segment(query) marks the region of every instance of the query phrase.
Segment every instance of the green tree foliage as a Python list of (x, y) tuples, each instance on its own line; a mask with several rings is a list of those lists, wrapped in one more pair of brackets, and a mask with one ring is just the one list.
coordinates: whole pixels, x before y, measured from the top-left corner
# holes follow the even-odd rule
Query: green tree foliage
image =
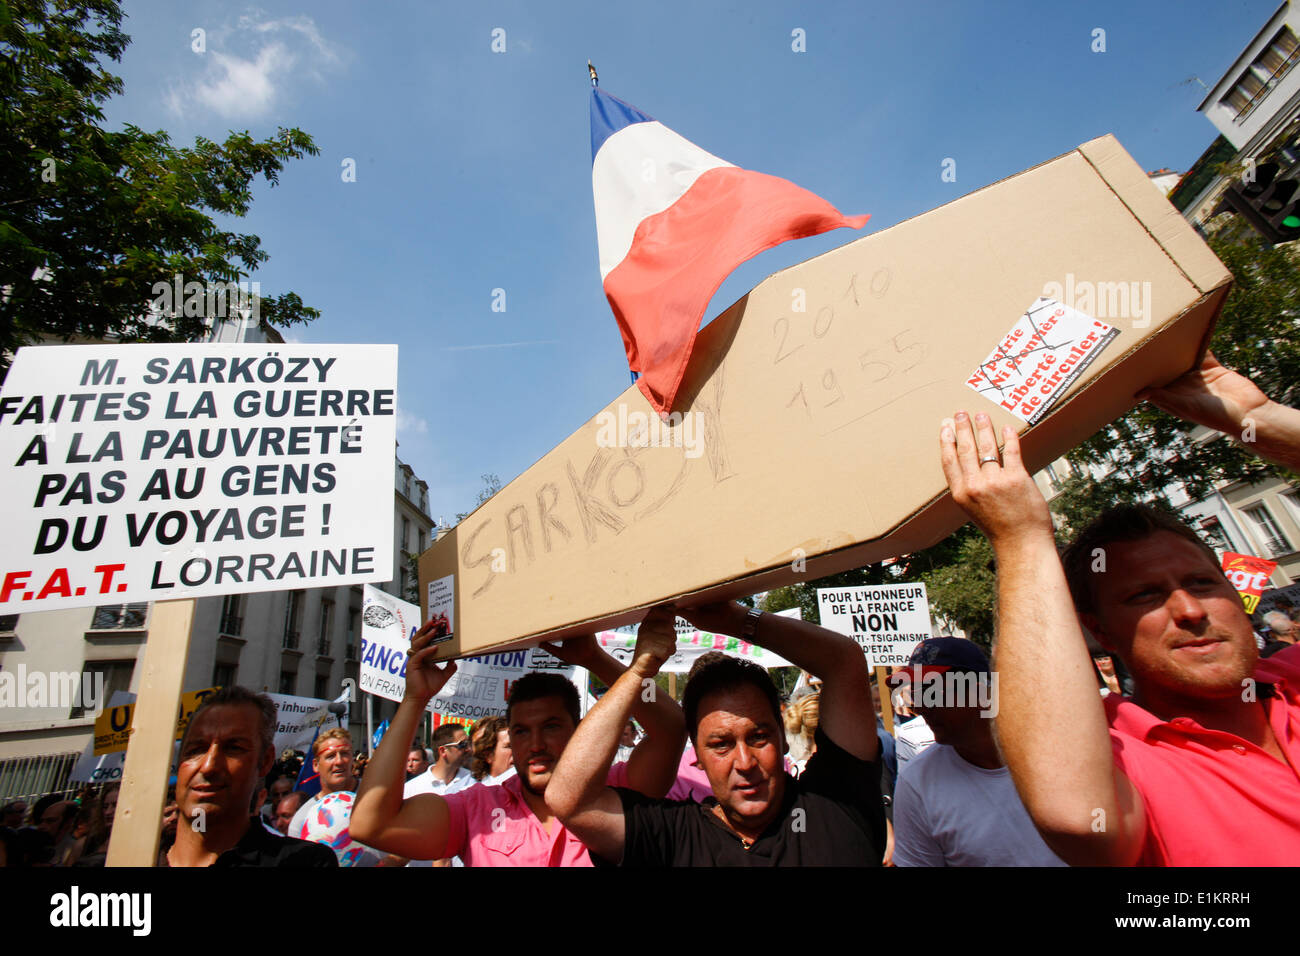
[[(104, 68), (104, 61), (119, 61), (131, 39), (120, 29), (123, 17), (118, 0), (0, 0), (0, 377), (7, 369), (7, 353), (19, 346), (52, 338), (117, 339), (123, 341), (189, 341), (203, 336), (209, 320), (203, 315), (172, 314), (165, 324), (147, 320), (156, 282), (232, 283), (242, 281), (268, 259), (257, 236), (222, 230), (211, 216), (243, 217), (250, 209), (253, 181), (260, 176), (274, 187), (285, 161), (319, 153), (310, 136), (297, 129), (283, 129), (263, 142), (233, 131), (221, 145), (200, 137), (192, 147), (173, 147), (165, 131), (148, 132), (130, 125), (116, 132), (102, 128), (104, 102), (123, 91), (122, 80)], [(310, 321), (320, 315), (292, 292), (259, 299), (261, 322), (282, 326)]]
[(1057, 539), (1061, 545), (1066, 544), (1105, 510), (1115, 505), (1150, 501), (1168, 508), (1164, 498), (1152, 495), (1143, 484), (1120, 475), (1097, 480), (1083, 474), (1066, 478), (1058, 487), (1057, 495), (1051, 502), (1051, 510), (1057, 517)]
[(992, 547), (982, 533), (968, 523), (943, 542), (928, 551), (937, 552), (929, 558), (930, 568), (918, 576), (925, 585), (932, 609), (968, 634), (975, 641), (987, 649), (991, 647), (995, 620), (996, 580)]
[[(1267, 395), (1284, 404), (1295, 405), (1300, 398), (1300, 277), (1294, 253), (1285, 248), (1270, 248), (1254, 237), (1243, 242), (1214, 237), (1209, 244), (1235, 277), (1234, 286), (1221, 313), (1210, 347), (1221, 363), (1251, 378)], [(1193, 498), (1204, 497), (1219, 480), (1257, 482), (1273, 475), (1297, 484), (1300, 478), (1257, 457), (1251, 451), (1248, 434), (1193, 442), (1196, 427), (1143, 402), (1127, 414), (1080, 445), (1067, 455), (1071, 461), (1108, 471), (1116, 486), (1149, 498), (1158, 498), (1161, 488), (1181, 482)]]

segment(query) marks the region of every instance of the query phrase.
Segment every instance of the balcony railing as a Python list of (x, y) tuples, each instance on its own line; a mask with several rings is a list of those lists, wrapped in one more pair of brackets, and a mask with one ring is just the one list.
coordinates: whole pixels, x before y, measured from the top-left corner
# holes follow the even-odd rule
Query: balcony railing
[(240, 636), (242, 632), (242, 617), (231, 613), (227, 613), (222, 616), (220, 623), (220, 633), (236, 636)]
[(1251, 97), (1236, 117), (1237, 122), (1243, 121), (1259, 104), (1276, 85), (1278, 79), (1289, 71), (1300, 58), (1300, 47), (1298, 47), (1271, 74), (1264, 82), (1263, 86)]
[(282, 648), (289, 650), (297, 650), (299, 646), (300, 635), (298, 631), (286, 629), (283, 635)]
[(101, 606), (95, 609), (91, 630), (132, 629), (143, 629), (147, 618), (148, 603), (134, 603), (123, 605)]

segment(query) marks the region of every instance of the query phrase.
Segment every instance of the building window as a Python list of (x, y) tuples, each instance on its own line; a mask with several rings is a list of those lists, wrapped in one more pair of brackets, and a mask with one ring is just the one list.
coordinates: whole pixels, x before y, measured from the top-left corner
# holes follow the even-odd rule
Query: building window
[(323, 600), (321, 606), (320, 622), (317, 645), (317, 655), (325, 657), (331, 656), (331, 636), (333, 621), (334, 602), (330, 600)]
[(236, 684), (236, 679), (237, 665), (233, 664), (217, 662), (214, 667), (212, 681), (212, 686), (217, 687), (228, 687)]
[(279, 693), (289, 695), (295, 694), (296, 688), (296, 671), (292, 670), (282, 669), (279, 678)]
[(1254, 525), (1259, 539), (1263, 544), (1264, 549), (1270, 558), (1290, 553), (1292, 548), (1290, 543), (1265, 505), (1261, 503), (1242, 510), (1249, 517)]
[(317, 674), (315, 680), (313, 696), (319, 699), (329, 699), (329, 678), (328, 674)]
[(420, 530), (418, 534), (418, 553), (423, 554), (426, 548), (426, 536), (424, 531)]
[(403, 516), (401, 528), (401, 540), (400, 547), (402, 551), (409, 551), (409, 547), (410, 535), (409, 536), (410, 525), (409, 520)]
[(1261, 102), (1268, 90), (1272, 89), (1280, 78), (1292, 68), (1300, 57), (1300, 41), (1288, 26), (1283, 26), (1264, 50), (1241, 76), (1228, 93), (1220, 100), (1220, 104), (1233, 111), (1238, 120), (1242, 120)]
[[(103, 700), (94, 702), (107, 706), (107, 702), (112, 699), (115, 692), (125, 692), (129, 691), (136, 662), (132, 660), (86, 662), (83, 667), (83, 674), (103, 674)], [(83, 706), (73, 707), (69, 715), (69, 719), (77, 719), (88, 715), (87, 709), (84, 705), (88, 701), (82, 700)], [(97, 683), (92, 675), (92, 688)], [(83, 688), (86, 681), (83, 676)]]
[[(1290, 491), (1280, 495), (1291, 512), (1293, 519), (1300, 525), (1300, 492), (1296, 491)], [(5, 618), (0, 618), (0, 622), (4, 622)], [(0, 630), (3, 630), (3, 625), (0, 623)]]
[(148, 602), (120, 605), (100, 606), (95, 609), (91, 629), (96, 630), (125, 629), (143, 629), (147, 618)]
[(299, 646), (301, 623), (302, 607), (304, 594), (302, 590), (289, 591), (286, 609), (282, 648), (296, 650)]
[(17, 623), (20, 615), (13, 614), (11, 615), (0, 615), (0, 634), (7, 634), (15, 632)]
[(1046, 467), (1046, 471), (1051, 489), (1054, 491), (1059, 490), (1061, 480), (1058, 475), (1054, 463), (1049, 463)]
[(350, 606), (348, 614), (348, 624), (346, 650), (346, 659), (351, 660), (356, 660), (356, 642), (359, 631), (360, 613), (360, 607)]
[(239, 637), (242, 630), (241, 602), (242, 595), (226, 595), (223, 600), (219, 629), (221, 633)]

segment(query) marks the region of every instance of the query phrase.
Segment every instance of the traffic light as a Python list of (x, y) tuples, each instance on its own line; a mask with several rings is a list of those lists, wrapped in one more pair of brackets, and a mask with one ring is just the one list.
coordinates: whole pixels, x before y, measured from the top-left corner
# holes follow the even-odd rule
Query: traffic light
[(1283, 177), (1279, 163), (1269, 162), (1255, 167), (1253, 179), (1234, 181), (1222, 197), (1211, 215), (1227, 211), (1235, 212), (1272, 245), (1300, 238), (1300, 181), (1289, 173)]

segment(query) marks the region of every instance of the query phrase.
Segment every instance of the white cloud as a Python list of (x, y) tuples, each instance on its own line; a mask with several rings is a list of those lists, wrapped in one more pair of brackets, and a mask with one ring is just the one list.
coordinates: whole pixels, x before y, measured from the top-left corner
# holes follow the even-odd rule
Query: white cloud
[(288, 88), (294, 77), (306, 75), (320, 82), (326, 71), (339, 65), (343, 59), (339, 48), (324, 39), (310, 17), (304, 16), (267, 20), (258, 15), (243, 15), (233, 29), (223, 28), (209, 32), (210, 41), (221, 46), (200, 55), (202, 60), (201, 75), (195, 80), (177, 85), (165, 96), (168, 109), (179, 115), (195, 109), (211, 111), (226, 119), (261, 117), (292, 93)]
[(416, 436), (428, 435), (428, 426), (426, 420), (420, 417), (406, 412), (399, 407), (396, 416), (396, 426), (399, 438), (404, 436), (409, 440)]

